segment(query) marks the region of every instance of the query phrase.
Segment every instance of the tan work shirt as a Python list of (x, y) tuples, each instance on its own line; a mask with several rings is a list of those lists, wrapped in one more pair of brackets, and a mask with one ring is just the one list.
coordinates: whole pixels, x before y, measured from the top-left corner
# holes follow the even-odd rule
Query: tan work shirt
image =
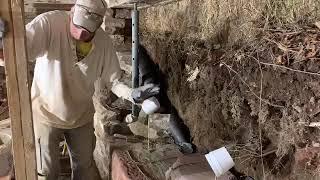
[(100, 77), (104, 86), (111, 90), (121, 76), (121, 72), (118, 60), (110, 38), (101, 29), (97, 30), (95, 37), (92, 41), (93, 45), (92, 49), (88, 55), (83, 59), (79, 61), (76, 52), (76, 42), (71, 36), (69, 29), (70, 20), (68, 11), (53, 11), (38, 16), (33, 21), (26, 25), (26, 34), (29, 60), (33, 61), (36, 60), (34, 75), (31, 92), (33, 111), (38, 116), (37, 120), (48, 125), (58, 128), (68, 129), (82, 126), (93, 120), (94, 109), (92, 99), (94, 92), (94, 84)]

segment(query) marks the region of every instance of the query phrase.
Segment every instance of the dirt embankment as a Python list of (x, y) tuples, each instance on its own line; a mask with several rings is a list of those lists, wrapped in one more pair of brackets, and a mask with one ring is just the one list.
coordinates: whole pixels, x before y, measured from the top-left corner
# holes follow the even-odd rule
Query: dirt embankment
[(319, 178), (319, 128), (309, 127), (313, 123), (319, 121), (320, 105), (320, 30), (315, 24), (319, 12), (316, 6), (319, 2), (313, 1), (294, 2), (288, 1), (275, 2), (269, 1), (213, 1), (203, 0), (195, 2), (185, 0), (175, 4), (146, 10), (142, 12), (142, 22), (143, 42), (153, 58), (159, 65), (168, 83), (168, 94), (171, 101), (178, 110), (180, 115), (190, 129), (193, 141), (199, 148), (205, 148), (209, 150), (222, 146), (227, 146), (233, 154), (239, 169), (259, 179), (314, 179)]

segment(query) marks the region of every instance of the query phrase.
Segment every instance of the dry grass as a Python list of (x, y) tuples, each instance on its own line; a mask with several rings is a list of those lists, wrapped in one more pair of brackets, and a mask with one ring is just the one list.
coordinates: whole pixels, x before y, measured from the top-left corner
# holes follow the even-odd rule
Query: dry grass
[(233, 45), (238, 42), (249, 42), (255, 40), (261, 29), (268, 29), (291, 24), (312, 22), (316, 20), (320, 17), (320, 1), (316, 0), (195, 0), (184, 0), (171, 4), (160, 7), (149, 8), (142, 11), (141, 29), (143, 33), (150, 32), (153, 34), (169, 34), (179, 38), (211, 40), (215, 43)]

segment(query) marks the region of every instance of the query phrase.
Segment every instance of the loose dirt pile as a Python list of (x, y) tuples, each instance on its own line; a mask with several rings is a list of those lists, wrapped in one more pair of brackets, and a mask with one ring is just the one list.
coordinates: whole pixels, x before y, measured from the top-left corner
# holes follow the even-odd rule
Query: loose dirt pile
[[(240, 5), (251, 9), (241, 10), (236, 7), (236, 2), (205, 1), (197, 2), (183, 1), (174, 5), (145, 11), (146, 24), (142, 26), (144, 44), (165, 75), (168, 84), (167, 91), (171, 101), (178, 110), (181, 117), (190, 129), (193, 141), (198, 147), (210, 150), (226, 145), (232, 153), (239, 169), (259, 179), (319, 179), (319, 145), (319, 129), (315, 127), (308, 127), (313, 123), (319, 121), (320, 105), (320, 29), (310, 22), (316, 22), (312, 15), (318, 13), (307, 7), (316, 1), (310, 1), (298, 7), (299, 2), (293, 3), (291, 7), (289, 2), (264, 4), (257, 6), (258, 1), (250, 1), (246, 4), (240, 1)], [(189, 14), (195, 12), (204, 6), (211, 7), (229, 3), (229, 8), (237, 9), (237, 13), (223, 9), (219, 12), (207, 14), (213, 18), (207, 20), (207, 27), (200, 20), (205, 11), (201, 11), (197, 14)], [(202, 33), (214, 24), (225, 24), (211, 30), (210, 34)], [(249, 18), (250, 13), (253, 7), (261, 7), (254, 12), (260, 12)], [(247, 19), (235, 17), (245, 11), (244, 15)], [(221, 11), (226, 13), (225, 17), (220, 16)], [(180, 20), (179, 26), (173, 27)], [(175, 7), (177, 11), (171, 12)]]

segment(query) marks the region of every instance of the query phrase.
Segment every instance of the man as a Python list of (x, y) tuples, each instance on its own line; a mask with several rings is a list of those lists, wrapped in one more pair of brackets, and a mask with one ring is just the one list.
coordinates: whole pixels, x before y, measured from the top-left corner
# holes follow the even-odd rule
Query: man
[[(94, 109), (92, 99), (95, 89), (95, 84), (110, 90), (120, 97), (131, 100), (131, 89), (119, 82), (121, 76), (121, 72), (118, 60), (110, 38), (104, 33), (100, 27), (107, 7), (104, 0), (77, 0), (71, 12), (59, 11), (54, 11), (42, 14), (26, 25), (26, 32), (28, 57), (30, 61), (36, 60), (34, 75), (31, 91), (32, 106), (33, 112), (37, 154), (37, 162), (39, 179), (54, 180), (58, 179), (60, 165), (59, 162), (59, 140), (62, 135), (65, 137), (68, 147), (72, 162), (72, 180), (93, 180), (98, 178), (93, 159), (93, 152), (95, 145), (93, 122)], [(0, 57), (2, 53), (0, 50)]]

